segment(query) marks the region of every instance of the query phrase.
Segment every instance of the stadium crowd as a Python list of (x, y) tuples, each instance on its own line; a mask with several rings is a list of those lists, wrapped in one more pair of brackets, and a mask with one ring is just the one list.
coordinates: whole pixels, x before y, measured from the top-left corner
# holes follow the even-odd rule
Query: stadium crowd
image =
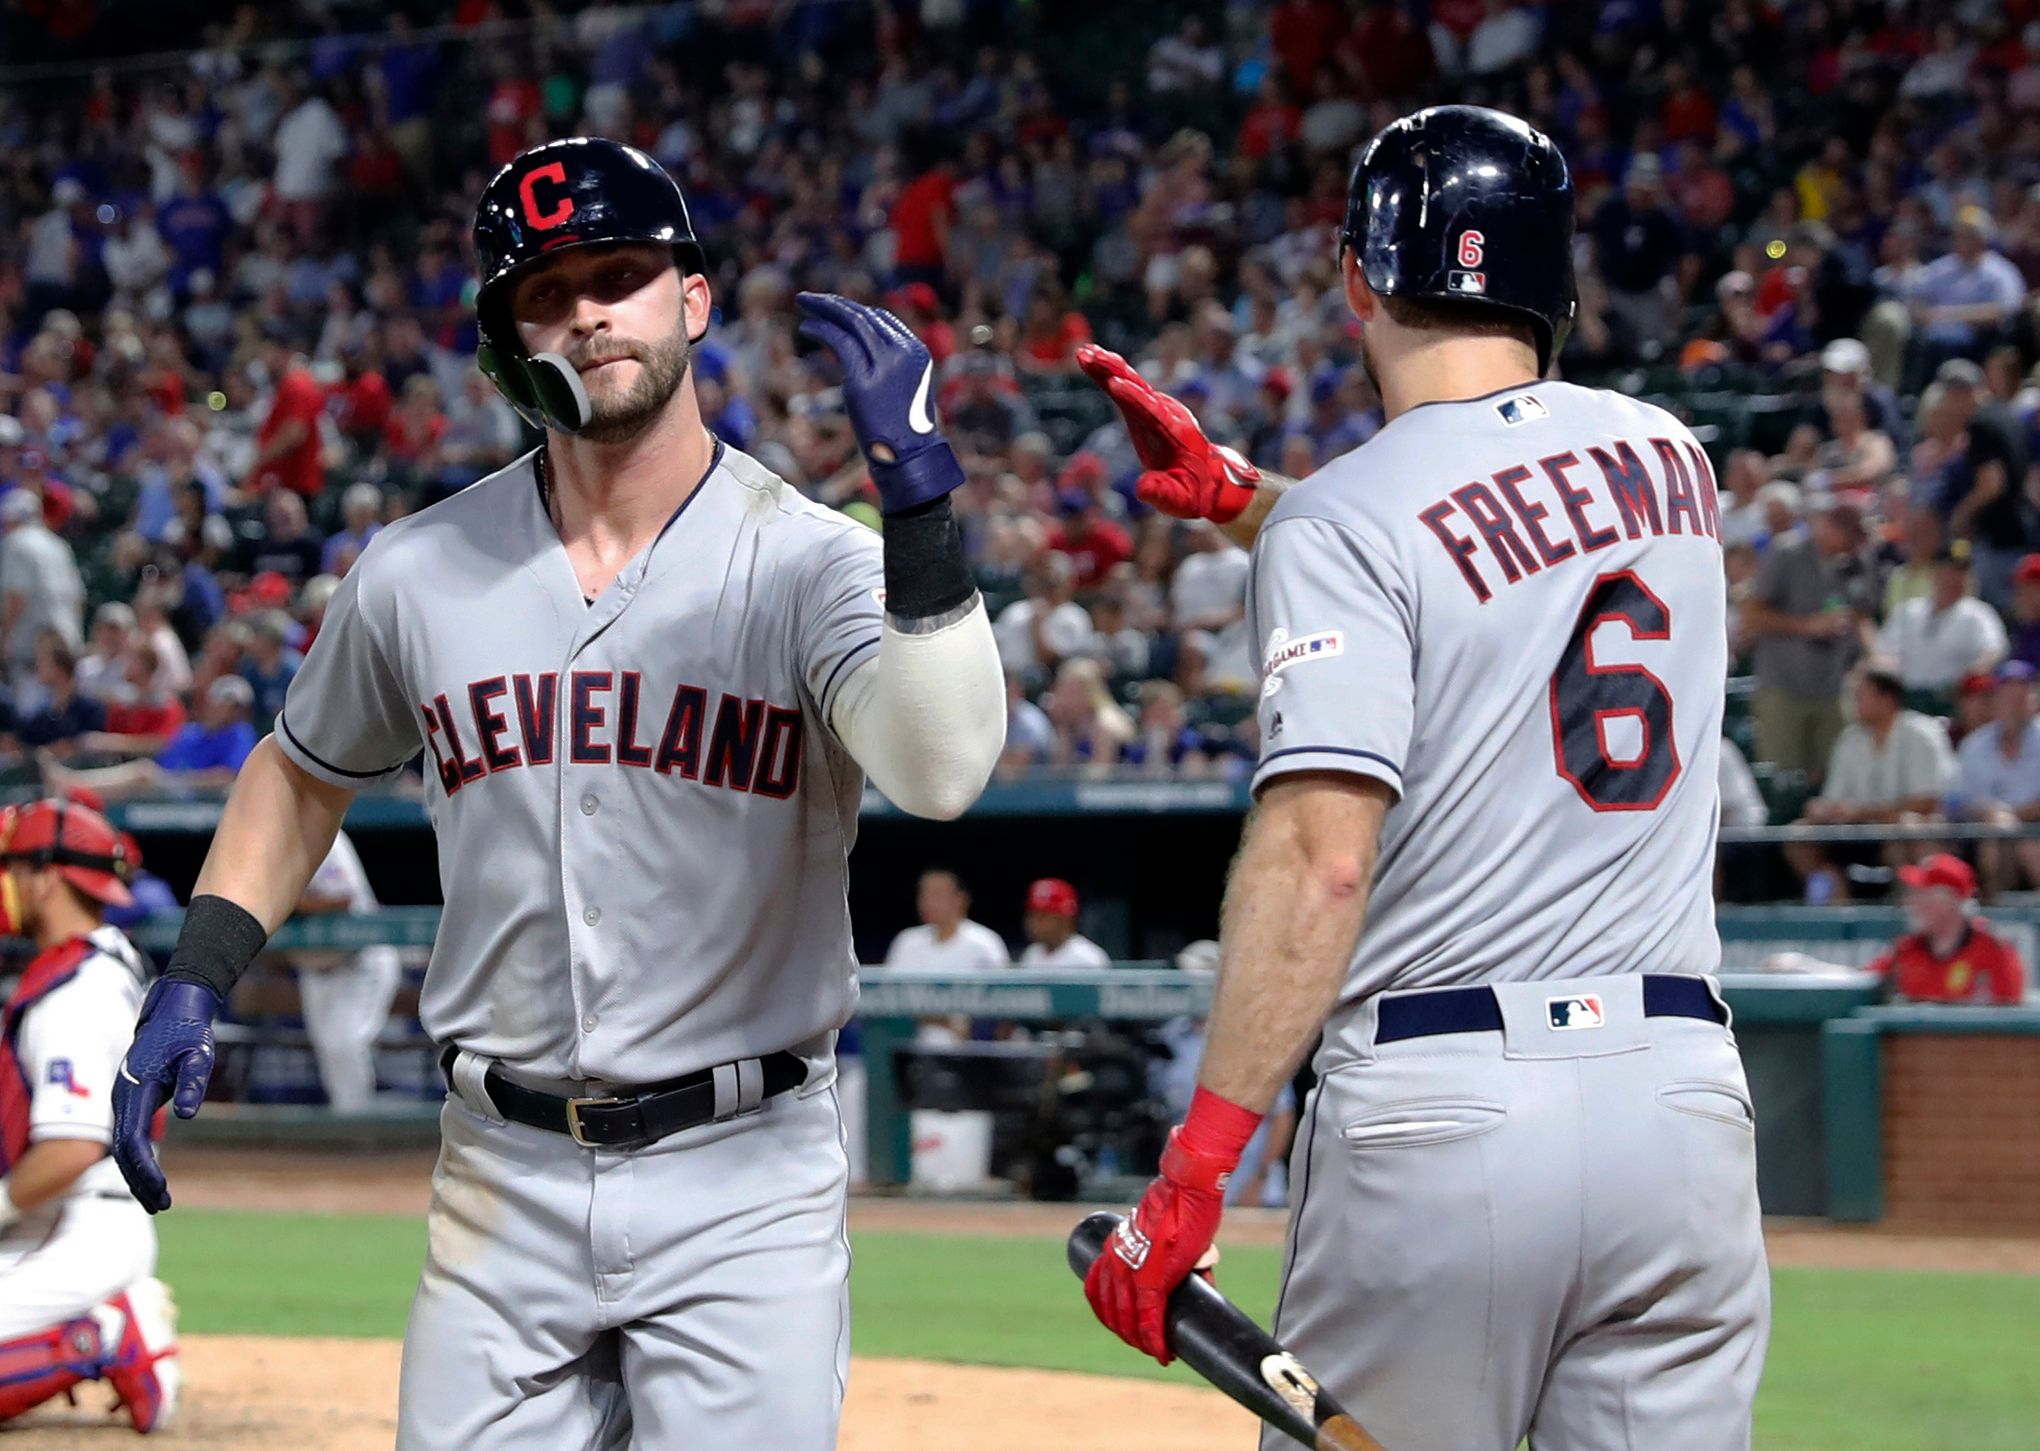
[[(957, 507), (994, 618), (1011, 697), (1006, 768), (1240, 775), (1254, 756), (1253, 660), (1242, 617), (1246, 556), (1211, 527), (1158, 517), (1136, 504), (1131, 443), (1073, 358), (1087, 339), (1116, 347), (1256, 463), (1297, 476), (1364, 442), (1383, 424), (1337, 281), (1335, 241), (1354, 148), (1394, 115), (1441, 98), (1506, 106), (1559, 139), (1578, 186), (1580, 312), (1558, 372), (1660, 399), (1695, 420), (1718, 472), (1738, 677), (1726, 770), (1730, 821), (2040, 820), (2040, 473), (2040, 310), (2040, 5), (2014, 4), (1315, 0), (1125, 8), (972, 0), (644, 6), (489, 3), (390, 8), (302, 0), (211, 17), (188, 55), (66, 67), (77, 6), (10, 10), (12, 55), (53, 60), (0, 84), (0, 516), (0, 742), (15, 780), (85, 781), (106, 796), (216, 786), (269, 725), (338, 579), (384, 524), (468, 485), (536, 441), (475, 368), (468, 214), (489, 170), (545, 137), (589, 131), (634, 141), (683, 180), (721, 310), (692, 367), (714, 431), (817, 497), (878, 523), (828, 358), (795, 337), (794, 292), (822, 288), (893, 306), (939, 361), (939, 412), (970, 473)], [(1807, 847), (1792, 856), (1811, 896), (1846, 894), (1848, 856)], [(1981, 853), (1987, 888), (2040, 883), (2040, 847)]]

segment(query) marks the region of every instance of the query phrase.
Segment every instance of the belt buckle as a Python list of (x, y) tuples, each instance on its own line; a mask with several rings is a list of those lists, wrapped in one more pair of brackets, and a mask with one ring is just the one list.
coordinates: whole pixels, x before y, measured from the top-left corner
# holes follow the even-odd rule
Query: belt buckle
[(586, 1107), (610, 1107), (622, 1104), (624, 1099), (613, 1097), (581, 1097), (568, 1099), (566, 1111), (569, 1135), (577, 1145), (591, 1148), (604, 1146), (592, 1143), (585, 1136), (580, 1117), (580, 1111)]

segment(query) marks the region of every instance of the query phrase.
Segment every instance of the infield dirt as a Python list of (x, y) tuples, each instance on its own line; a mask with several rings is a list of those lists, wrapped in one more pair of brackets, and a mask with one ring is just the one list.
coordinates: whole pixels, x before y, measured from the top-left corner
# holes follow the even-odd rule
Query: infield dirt
[[(1120, 1451), (1134, 1445), (1166, 1445), (1178, 1451), (1236, 1451), (1253, 1442), (1252, 1418), (1213, 1391), (1098, 1376), (862, 1359), (853, 1368), (840, 1445), (843, 1451), (1039, 1451), (1051, 1426), (1057, 1451)], [(394, 1437), (399, 1348), (393, 1341), (197, 1336), (183, 1343), (192, 1391), (173, 1430), (147, 1439), (152, 1451), (387, 1451)], [(103, 1412), (104, 1391), (83, 1386), (78, 1408), (43, 1411), (0, 1431), (3, 1451), (107, 1451), (140, 1445), (125, 1426)]]

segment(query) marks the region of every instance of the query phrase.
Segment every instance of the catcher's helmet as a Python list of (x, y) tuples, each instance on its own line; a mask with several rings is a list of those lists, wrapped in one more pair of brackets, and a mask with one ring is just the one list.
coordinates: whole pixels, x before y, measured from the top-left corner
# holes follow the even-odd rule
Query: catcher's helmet
[(1574, 195), (1565, 159), (1549, 138), (1516, 117), (1480, 106), (1450, 105), (1424, 109), (1389, 125), (1365, 148), (1351, 178), (1342, 241), (1353, 249), (1369, 289), (1378, 294), (1507, 309), (1529, 317), (1537, 329), (1540, 374), (1563, 344), (1577, 308), (1573, 265)]
[(44, 799), (8, 809), (0, 818), (0, 864), (22, 861), (37, 867), (56, 866), (62, 878), (83, 895), (102, 904), (125, 906), (133, 901), (127, 884), (141, 861), (134, 839), (117, 829), (95, 809), (64, 800)]
[(476, 301), (480, 338), (478, 364), (504, 395), (535, 427), (550, 423), (571, 432), (586, 424), (589, 404), (578, 374), (555, 355), (528, 356), (517, 338), (508, 301), (517, 277), (551, 254), (572, 247), (625, 242), (668, 243), (683, 273), (705, 269), (705, 256), (694, 235), (682, 193), (673, 178), (651, 157), (632, 147), (596, 136), (553, 141), (525, 151), (501, 169), (485, 188), (474, 215), (473, 238), (480, 283)]

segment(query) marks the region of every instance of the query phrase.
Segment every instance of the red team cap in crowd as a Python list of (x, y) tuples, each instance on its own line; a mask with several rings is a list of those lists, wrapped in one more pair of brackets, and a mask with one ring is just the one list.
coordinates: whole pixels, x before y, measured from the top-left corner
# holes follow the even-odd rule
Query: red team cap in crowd
[(1043, 878), (1031, 883), (1026, 896), (1026, 910), (1053, 915), (1075, 917), (1079, 910), (1078, 894), (1072, 884), (1064, 880), (1055, 878)]
[(1969, 865), (1953, 855), (1942, 853), (1930, 856), (1922, 862), (1899, 867), (1898, 876), (1902, 884), (1911, 888), (1945, 888), (1965, 899), (1974, 897), (1977, 889), (1976, 877)]
[(2017, 584), (2040, 582), (2040, 553), (2024, 555), (2018, 562), (2013, 573), (2013, 581)]

